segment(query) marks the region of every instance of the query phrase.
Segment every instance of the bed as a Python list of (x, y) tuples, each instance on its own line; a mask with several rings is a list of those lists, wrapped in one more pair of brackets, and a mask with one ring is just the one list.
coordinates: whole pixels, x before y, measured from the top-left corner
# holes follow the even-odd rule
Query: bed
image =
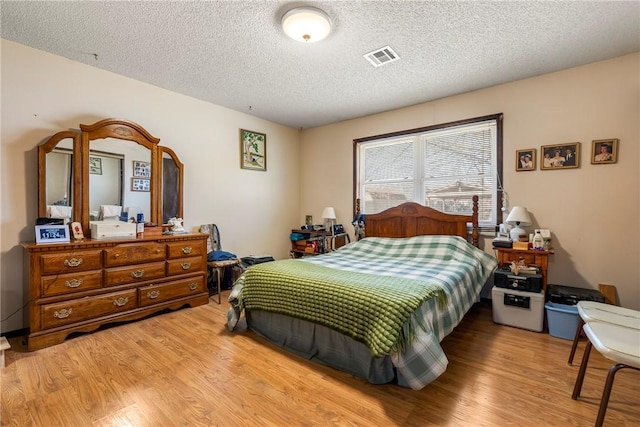
[[(327, 254), (295, 260), (283, 260), (251, 266), (235, 283), (229, 298), (228, 327), (232, 331), (244, 313), (248, 328), (272, 342), (307, 359), (322, 363), (363, 378), (374, 384), (394, 383), (414, 389), (421, 389), (445, 372), (448, 361), (439, 343), (460, 323), (465, 314), (476, 301), (482, 287), (497, 265), (497, 260), (477, 247), (477, 198), (474, 197), (474, 214), (470, 216), (445, 214), (415, 203), (406, 203), (380, 213), (366, 216), (365, 237)], [(471, 243), (467, 241), (468, 223), (472, 224)]]

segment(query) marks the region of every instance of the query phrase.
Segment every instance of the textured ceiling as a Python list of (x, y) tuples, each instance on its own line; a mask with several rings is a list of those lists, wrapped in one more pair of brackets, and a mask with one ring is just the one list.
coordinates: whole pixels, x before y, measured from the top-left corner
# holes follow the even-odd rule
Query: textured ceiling
[[(433, 1), (326, 1), (304, 2), (265, 1), (42, 1), (1, 1), (1, 38), (13, 41), (193, 97), (296, 128), (308, 128), (372, 114), (640, 51), (640, 1), (567, 1), (447, 2)], [(327, 40), (307, 45), (290, 39), (281, 31), (280, 19), (291, 7), (311, 4), (329, 13), (335, 26)], [(401, 59), (375, 69), (362, 55), (389, 44)]]

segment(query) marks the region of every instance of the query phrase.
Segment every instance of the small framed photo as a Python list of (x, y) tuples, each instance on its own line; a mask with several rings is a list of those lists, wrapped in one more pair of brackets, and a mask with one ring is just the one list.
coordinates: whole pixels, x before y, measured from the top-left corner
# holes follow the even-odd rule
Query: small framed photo
[(131, 185), (131, 191), (149, 192), (150, 190), (150, 179), (142, 178), (132, 178)]
[(618, 139), (604, 139), (600, 140), (592, 140), (592, 147), (591, 164), (608, 164), (617, 162), (617, 157)]
[(139, 161), (133, 160), (133, 177), (150, 178), (151, 176), (151, 162)]
[(565, 144), (541, 146), (541, 170), (552, 170), (559, 169), (578, 168), (580, 164), (580, 142), (574, 142)]
[(266, 134), (256, 132), (243, 129), (240, 129), (240, 158), (241, 168), (262, 171), (266, 171)]
[(91, 157), (90, 155), (89, 160), (89, 173), (92, 174), (102, 175), (102, 165), (101, 158), (97, 157)]
[(526, 149), (522, 150), (516, 150), (516, 171), (531, 171), (536, 169), (536, 149)]

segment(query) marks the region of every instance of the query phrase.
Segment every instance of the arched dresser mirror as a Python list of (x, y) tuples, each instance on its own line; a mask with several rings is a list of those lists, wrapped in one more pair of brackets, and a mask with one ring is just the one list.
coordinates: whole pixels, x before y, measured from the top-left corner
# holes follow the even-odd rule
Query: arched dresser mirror
[(117, 206), (129, 210), (130, 216), (143, 212), (145, 220), (159, 225), (167, 222), (171, 217), (183, 217), (183, 164), (172, 149), (158, 145), (160, 139), (153, 136), (141, 126), (133, 122), (119, 119), (105, 119), (89, 125), (81, 124), (79, 129), (60, 132), (54, 135), (39, 147), (39, 183), (38, 216), (43, 217), (49, 216), (51, 209), (70, 212), (69, 221), (81, 222), (85, 236), (90, 236), (90, 221), (101, 220), (100, 206)]
[(106, 219), (106, 211), (128, 207), (132, 216), (142, 211), (146, 221), (161, 225), (170, 218), (183, 216), (183, 164), (171, 149), (158, 145), (159, 140), (138, 124), (120, 119), (105, 119), (92, 124), (56, 133), (38, 148), (38, 217), (53, 217), (81, 223), (85, 238), (62, 242), (24, 242), (26, 279), (30, 290), (28, 349), (34, 350), (62, 342), (73, 332), (91, 332), (105, 324), (139, 319), (153, 313), (170, 309), (207, 304), (209, 299), (206, 283), (207, 273), (207, 235), (200, 233), (162, 233), (162, 228), (146, 229), (142, 234), (110, 237), (91, 236), (90, 222), (104, 220), (101, 226), (123, 228), (124, 215)]

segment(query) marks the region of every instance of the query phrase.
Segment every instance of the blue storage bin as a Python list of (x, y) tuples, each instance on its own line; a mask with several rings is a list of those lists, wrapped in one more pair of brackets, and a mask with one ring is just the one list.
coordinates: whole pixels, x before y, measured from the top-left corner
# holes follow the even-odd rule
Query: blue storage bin
[(550, 302), (545, 303), (549, 332), (549, 334), (555, 337), (570, 340), (574, 339), (579, 320), (579, 316), (577, 308), (575, 305), (568, 305)]

